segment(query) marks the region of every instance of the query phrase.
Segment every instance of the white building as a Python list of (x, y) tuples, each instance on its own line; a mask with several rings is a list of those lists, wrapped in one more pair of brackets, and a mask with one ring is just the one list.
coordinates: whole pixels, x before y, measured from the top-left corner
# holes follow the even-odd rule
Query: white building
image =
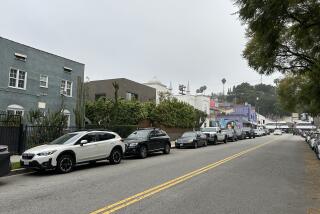
[(210, 96), (202, 94), (191, 95), (190, 92), (190, 88), (188, 83), (187, 92), (187, 94), (185, 95), (174, 95), (174, 97), (178, 99), (180, 101), (187, 103), (191, 105), (195, 108), (206, 113), (208, 115), (206, 120), (203, 125), (204, 127), (209, 126), (210, 118)]
[(145, 85), (156, 89), (156, 104), (159, 104), (160, 102), (160, 94), (163, 93), (167, 93), (172, 94), (172, 88), (171, 83), (169, 88), (154, 77), (154, 78), (146, 83), (143, 84)]

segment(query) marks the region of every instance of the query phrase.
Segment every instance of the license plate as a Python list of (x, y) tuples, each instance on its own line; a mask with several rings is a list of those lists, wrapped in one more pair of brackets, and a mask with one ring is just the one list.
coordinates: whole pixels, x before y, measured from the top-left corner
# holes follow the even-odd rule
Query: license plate
[(24, 162), (24, 165), (28, 166), (29, 164), (29, 162)]
[(183, 146), (183, 144), (180, 144), (180, 146)]

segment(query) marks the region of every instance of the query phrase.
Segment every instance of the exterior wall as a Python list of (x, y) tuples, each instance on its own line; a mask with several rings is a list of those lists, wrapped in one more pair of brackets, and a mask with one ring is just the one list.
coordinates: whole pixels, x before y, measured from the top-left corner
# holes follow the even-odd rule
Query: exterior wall
[(180, 101), (187, 103), (193, 106), (193, 107), (206, 113), (208, 116), (203, 126), (209, 126), (210, 120), (210, 98), (209, 96), (201, 95), (192, 95), (186, 94), (188, 95), (177, 95), (173, 96), (176, 98)]
[(257, 115), (253, 107), (249, 104), (247, 105), (239, 105), (234, 107), (234, 113), (238, 114), (243, 115), (247, 118), (248, 121), (255, 123), (257, 122)]
[(159, 104), (160, 103), (160, 99), (158, 98), (160, 98), (159, 94), (160, 96), (160, 93), (171, 93), (169, 89), (164, 85), (160, 83), (145, 83), (144, 85), (151, 87), (155, 89), (156, 89), (156, 104)]
[(92, 101), (95, 100), (96, 95), (104, 95), (104, 97), (110, 98), (114, 99), (114, 89), (112, 83), (116, 81), (119, 85), (119, 92), (118, 90), (119, 97), (126, 99), (126, 96), (127, 92), (132, 93), (134, 93), (138, 95), (138, 100), (142, 102), (151, 101), (155, 101), (156, 99), (156, 89), (124, 78), (120, 78), (118, 79), (101, 80), (95, 81), (91, 81), (85, 84), (87, 89), (88, 99)]
[[(46, 103), (44, 111), (54, 111), (59, 110), (63, 102), (66, 109), (70, 111), (71, 115), (70, 125), (74, 125), (75, 121), (75, 117), (73, 111), (76, 105), (77, 100), (77, 80), (79, 77), (83, 83), (84, 75), (84, 64), (83, 64), (70, 60), (21, 44), (5, 39), (0, 37), (0, 111), (6, 111), (8, 106), (14, 104), (22, 106), (24, 109), (24, 115), (28, 114), (29, 110), (38, 108), (38, 103), (42, 102)], [(9, 73), (11, 68), (21, 69), (27, 73), (26, 89), (17, 89), (9, 87)], [(72, 97), (65, 97), (60, 94), (60, 90), (61, 80), (65, 80), (72, 81)], [(48, 77), (48, 88), (40, 88), (40, 74), (47, 75)], [(15, 53), (25, 54), (27, 58), (25, 62), (15, 58)], [(64, 67), (72, 68), (71, 72), (64, 71)]]

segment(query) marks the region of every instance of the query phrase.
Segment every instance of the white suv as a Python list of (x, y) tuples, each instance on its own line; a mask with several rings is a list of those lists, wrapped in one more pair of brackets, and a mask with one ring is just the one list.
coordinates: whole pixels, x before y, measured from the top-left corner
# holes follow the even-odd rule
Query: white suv
[(35, 147), (24, 152), (20, 161), (21, 165), (26, 168), (33, 168), (37, 170), (55, 169), (58, 173), (67, 173), (71, 171), (76, 164), (92, 162), (108, 159), (111, 164), (119, 164), (125, 151), (125, 145), (119, 135), (113, 132), (103, 131), (80, 131), (82, 132), (77, 132), (66, 134), (60, 137), (48, 144)]

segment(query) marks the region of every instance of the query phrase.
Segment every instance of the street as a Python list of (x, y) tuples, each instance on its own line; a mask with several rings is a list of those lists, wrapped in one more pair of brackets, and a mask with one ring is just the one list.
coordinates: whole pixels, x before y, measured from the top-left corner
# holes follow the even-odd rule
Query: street
[(40, 174), (34, 173), (0, 178), (0, 213), (35, 213), (84, 213), (142, 213), (146, 214), (153, 213), (177, 214), (188, 213), (316, 213), (320, 206), (320, 165), (315, 156), (301, 137), (285, 134), (281, 136), (268, 136), (194, 149), (172, 149), (169, 155), (155, 154), (145, 159), (127, 158), (119, 165), (110, 165), (105, 162), (98, 163), (94, 166), (80, 166), (72, 173), (59, 175), (49, 172)]

